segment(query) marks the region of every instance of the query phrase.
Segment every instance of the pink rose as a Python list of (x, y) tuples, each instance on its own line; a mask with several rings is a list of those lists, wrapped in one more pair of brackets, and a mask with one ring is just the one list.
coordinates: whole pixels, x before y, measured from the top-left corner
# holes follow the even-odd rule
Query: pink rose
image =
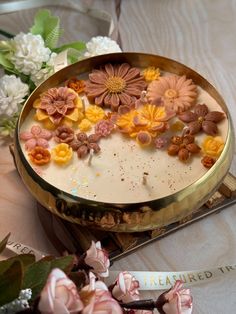
[(83, 304), (78, 294), (77, 289), (74, 283), (66, 276), (64, 272), (57, 268), (53, 269), (48, 278), (46, 284), (41, 292), (38, 308), (42, 314), (73, 314), (77, 313), (83, 309)]
[(93, 240), (92, 243), (89, 249), (87, 250), (85, 259), (85, 263), (89, 266), (93, 268), (92, 271), (96, 274), (102, 277), (108, 277), (109, 273), (109, 269), (110, 263), (107, 252), (103, 250), (102, 251), (101, 244), (99, 241), (95, 243)]
[(157, 301), (158, 309), (161, 314), (191, 314), (192, 312), (192, 297), (190, 293), (190, 289), (182, 289), (183, 284), (181, 280), (177, 280), (173, 288), (172, 288), (168, 291), (163, 293), (158, 299)]
[(95, 277), (94, 276), (90, 274), (90, 284), (82, 289), (81, 292), (81, 299), (85, 298), (87, 304), (84, 308), (82, 312), (82, 314), (121, 314), (123, 313), (121, 308), (117, 301), (113, 299), (106, 285), (101, 281), (95, 281)]
[(124, 272), (120, 272), (117, 279), (114, 287), (112, 290), (112, 294), (116, 299), (125, 303), (126, 303), (140, 299), (139, 294), (138, 287), (139, 289), (139, 283), (135, 278), (135, 277), (125, 270)]

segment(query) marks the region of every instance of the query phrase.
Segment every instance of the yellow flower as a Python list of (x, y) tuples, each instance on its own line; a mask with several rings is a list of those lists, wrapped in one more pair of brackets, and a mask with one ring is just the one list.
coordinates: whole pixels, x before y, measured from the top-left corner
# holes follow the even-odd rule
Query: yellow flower
[(170, 130), (174, 132), (182, 131), (184, 127), (184, 125), (181, 121), (177, 121), (170, 126)]
[(219, 136), (215, 137), (211, 136), (206, 136), (202, 144), (202, 150), (204, 154), (209, 156), (212, 157), (219, 157), (219, 156), (223, 150), (224, 146), (224, 142), (222, 138)]
[(137, 111), (136, 110), (132, 110), (118, 117), (116, 124), (122, 132), (132, 134), (134, 131), (135, 130), (134, 119), (137, 115)]
[(92, 123), (87, 119), (83, 119), (79, 124), (79, 128), (82, 132), (86, 132), (90, 130), (92, 126)]
[(158, 80), (159, 76), (160, 76), (160, 72), (159, 69), (154, 67), (155, 66), (151, 66), (147, 68), (143, 71), (143, 73), (144, 79), (148, 82), (150, 82), (154, 80)]
[[(33, 104), (33, 107), (36, 109), (35, 120), (42, 122), (45, 128), (52, 130), (59, 126), (60, 125), (66, 125), (70, 127), (72, 127), (74, 123), (80, 121), (84, 117), (83, 110), (83, 104), (81, 99), (75, 91), (69, 88), (68, 87), (66, 93), (70, 94), (73, 94), (74, 97), (73, 102), (73, 108), (71, 109), (65, 110), (65, 114), (61, 114), (59, 122), (55, 120), (56, 115), (50, 114), (49, 114), (47, 110), (41, 108), (42, 104), (42, 100), (46, 94), (52, 90), (56, 92), (59, 89), (53, 88), (40, 95), (40, 98), (36, 99)], [(55, 104), (51, 105), (52, 108), (55, 105), (56, 108), (57, 104), (55, 101)]]
[(60, 164), (64, 164), (68, 163), (71, 159), (73, 154), (72, 148), (67, 144), (66, 143), (62, 143), (57, 145), (52, 149), (51, 154), (52, 158), (56, 163)]
[(103, 109), (101, 107), (94, 105), (89, 105), (85, 111), (85, 115), (88, 120), (93, 123), (96, 123), (101, 120), (105, 117), (105, 113)]

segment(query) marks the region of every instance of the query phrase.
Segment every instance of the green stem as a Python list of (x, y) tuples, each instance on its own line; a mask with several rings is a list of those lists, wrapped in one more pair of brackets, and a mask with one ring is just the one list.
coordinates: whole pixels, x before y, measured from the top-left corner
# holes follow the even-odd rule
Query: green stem
[(13, 38), (14, 36), (14, 35), (10, 33), (0, 29), (0, 35), (2, 35), (7, 38)]

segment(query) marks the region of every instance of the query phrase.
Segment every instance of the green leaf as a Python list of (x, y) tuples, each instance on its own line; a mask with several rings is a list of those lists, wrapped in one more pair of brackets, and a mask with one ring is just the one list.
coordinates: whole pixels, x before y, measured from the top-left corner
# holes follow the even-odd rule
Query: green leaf
[(12, 301), (17, 298), (18, 298), (21, 288), (22, 282), (22, 278), (23, 270), (21, 262), (19, 260), (12, 263), (12, 264), (4, 273), (0, 275), (0, 306), (4, 305)]
[(17, 255), (6, 260), (4, 260), (0, 261), (0, 274), (4, 273), (7, 269), (11, 267), (11, 265), (17, 261), (19, 261), (21, 264), (24, 271), (27, 267), (35, 262), (35, 256), (31, 254), (20, 254), (22, 255)]
[(27, 288), (31, 288), (32, 290), (32, 300), (39, 295), (41, 291), (46, 283), (49, 274), (50, 274), (51, 270), (55, 268), (59, 268), (65, 272), (66, 273), (70, 271), (72, 267), (73, 261), (73, 256), (66, 256), (64, 257), (51, 259), (51, 257), (45, 259), (45, 258), (29, 266), (26, 270), (23, 283), (23, 289)]
[(45, 9), (41, 10), (39, 10), (35, 17), (34, 22), (34, 24), (30, 30), (31, 33), (36, 35), (37, 34), (41, 35), (44, 40), (47, 47), (51, 49), (55, 47), (62, 32), (60, 29), (60, 21), (59, 17), (55, 16), (52, 16), (50, 11)]
[(0, 243), (0, 253), (3, 252), (3, 251), (6, 247), (8, 240), (10, 236), (10, 233), (8, 233), (8, 234)]
[(82, 51), (86, 49), (86, 44), (84, 42), (80, 41), (75, 41), (77, 42), (74, 42), (60, 46), (60, 47), (53, 49), (54, 52), (58, 53), (67, 49), (72, 48), (79, 51)]
[(11, 45), (10, 41), (0, 41), (0, 51), (5, 52), (9, 52), (13, 50), (12, 43)]
[(0, 52), (0, 66), (1, 64), (4, 68), (8, 69), (12, 69), (14, 68), (13, 64), (9, 61), (5, 55), (5, 54)]

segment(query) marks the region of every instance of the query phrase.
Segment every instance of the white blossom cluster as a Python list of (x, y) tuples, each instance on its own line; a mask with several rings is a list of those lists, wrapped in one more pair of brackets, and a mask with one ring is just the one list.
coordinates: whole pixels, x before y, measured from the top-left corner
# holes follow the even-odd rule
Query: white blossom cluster
[(0, 80), (0, 118), (5, 118), (13, 116), (14, 114), (18, 112), (19, 106), (20, 104), (24, 102), (24, 98), (28, 95), (29, 91), (29, 89), (28, 85), (24, 83), (18, 78), (14, 75), (4, 75)]
[(9, 303), (5, 305), (0, 307), (0, 314), (13, 314), (26, 309), (29, 308), (29, 304), (28, 302), (31, 298), (32, 294), (32, 290), (30, 289), (24, 289), (26, 290), (21, 290), (21, 291), (18, 298)]
[(121, 50), (118, 44), (113, 40), (108, 37), (98, 36), (91, 38), (91, 39), (86, 45), (87, 50), (84, 55), (86, 57), (91, 57), (104, 54), (110, 53), (121, 52)]

